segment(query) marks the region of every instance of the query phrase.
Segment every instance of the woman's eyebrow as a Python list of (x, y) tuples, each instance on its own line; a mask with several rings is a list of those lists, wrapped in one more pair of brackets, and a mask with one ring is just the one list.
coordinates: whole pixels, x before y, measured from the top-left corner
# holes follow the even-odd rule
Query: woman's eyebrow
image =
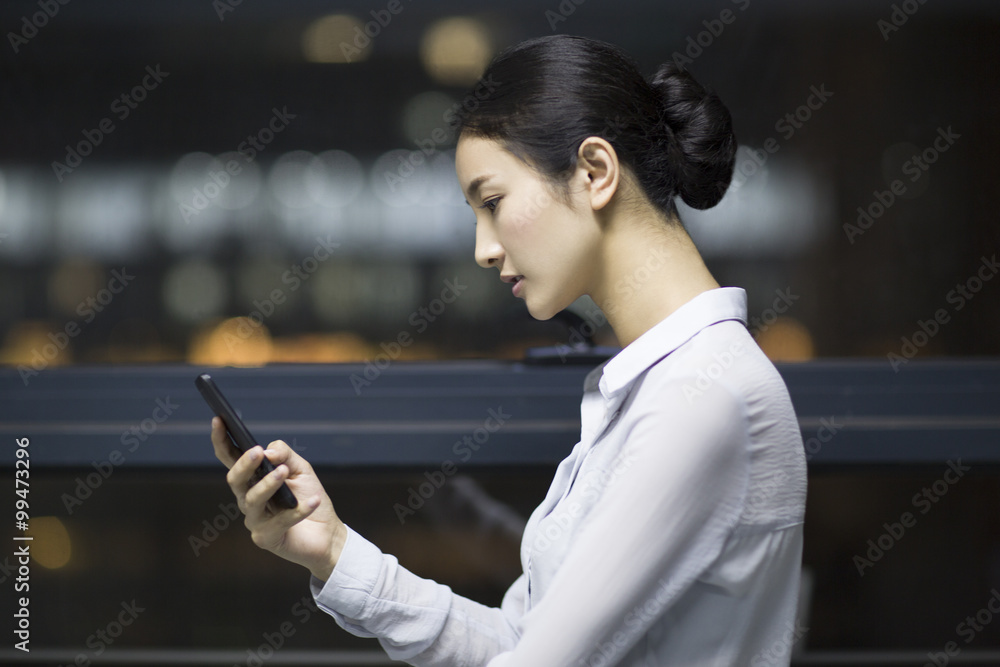
[(471, 182), (468, 189), (468, 199), (466, 199), (466, 203), (470, 205), (469, 200), (475, 197), (483, 183), (494, 177), (493, 173), (475, 177)]

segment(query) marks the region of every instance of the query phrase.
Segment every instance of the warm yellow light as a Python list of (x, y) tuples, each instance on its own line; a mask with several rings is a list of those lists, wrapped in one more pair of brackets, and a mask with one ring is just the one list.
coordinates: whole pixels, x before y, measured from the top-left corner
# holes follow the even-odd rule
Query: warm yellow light
[(7, 335), (0, 350), (0, 363), (14, 365), (23, 365), (29, 367), (28, 376), (22, 375), (26, 379), (36, 372), (48, 367), (66, 364), (73, 362), (71, 351), (73, 336), (78, 335), (82, 329), (76, 320), (69, 320), (60, 328), (43, 322), (27, 320), (15, 323)]
[(26, 534), (34, 539), (26, 543), (30, 545), (30, 553), (33, 560), (43, 567), (50, 569), (58, 569), (64, 567), (69, 561), (71, 557), (71, 542), (69, 534), (66, 528), (59, 518), (52, 516), (33, 517), (30, 521), (30, 527)]
[(360, 20), (350, 15), (338, 14), (323, 16), (310, 23), (302, 37), (302, 45), (304, 56), (309, 62), (326, 63), (348, 63), (366, 60), (371, 54), (373, 41), (364, 31), (364, 26)]
[(466, 85), (474, 83), (482, 74), (491, 57), (492, 47), (488, 31), (480, 21), (470, 18), (454, 17), (441, 20), (433, 24), (424, 34), (421, 45), (421, 59), (425, 68), (432, 77), (440, 82), (451, 85)]
[(382, 350), (376, 346), (368, 343), (358, 335), (350, 332), (338, 332), (329, 334), (315, 333), (275, 339), (273, 362), (280, 363), (321, 363), (364, 362), (371, 359)]
[(796, 319), (789, 317), (778, 317), (774, 322), (768, 325), (763, 325), (756, 333), (756, 341), (771, 361), (803, 361), (811, 359), (815, 356), (815, 351), (812, 336), (806, 327)]
[(196, 334), (192, 341), (189, 354), (190, 363), (200, 365), (260, 366), (272, 361), (273, 347), (270, 332), (260, 318), (236, 317), (227, 319)]

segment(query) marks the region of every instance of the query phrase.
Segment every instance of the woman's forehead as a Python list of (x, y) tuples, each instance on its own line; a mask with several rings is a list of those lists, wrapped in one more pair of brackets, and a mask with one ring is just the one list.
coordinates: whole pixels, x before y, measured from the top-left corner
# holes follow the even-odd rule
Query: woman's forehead
[(473, 194), (475, 190), (484, 183), (486, 177), (495, 176), (502, 172), (507, 172), (516, 167), (517, 160), (496, 141), (480, 137), (463, 135), (460, 139), (456, 151), (456, 170), (460, 185), (466, 195)]

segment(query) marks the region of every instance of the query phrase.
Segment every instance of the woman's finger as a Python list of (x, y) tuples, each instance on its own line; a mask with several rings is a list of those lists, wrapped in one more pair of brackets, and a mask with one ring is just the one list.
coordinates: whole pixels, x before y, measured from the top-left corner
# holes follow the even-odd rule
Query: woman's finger
[(243, 496), (251, 484), (251, 479), (258, 466), (263, 455), (263, 451), (258, 445), (238, 458), (232, 466), (226, 476), (227, 481), (234, 493), (239, 498)]
[(312, 472), (305, 460), (300, 456), (285, 442), (281, 439), (270, 442), (264, 452), (270, 462), (274, 465), (286, 464), (292, 474), (299, 473)]
[(288, 466), (280, 465), (247, 490), (245, 498), (246, 507), (245, 511), (248, 520), (254, 521), (259, 517), (266, 515), (267, 503), (284, 481), (288, 478), (289, 473)]
[(294, 526), (310, 516), (320, 506), (320, 500), (317, 496), (304, 501), (300, 501), (296, 508), (282, 511), (263, 518), (251, 528), (251, 537), (255, 544), (262, 548), (273, 551), (277, 550), (283, 543), (289, 530)]

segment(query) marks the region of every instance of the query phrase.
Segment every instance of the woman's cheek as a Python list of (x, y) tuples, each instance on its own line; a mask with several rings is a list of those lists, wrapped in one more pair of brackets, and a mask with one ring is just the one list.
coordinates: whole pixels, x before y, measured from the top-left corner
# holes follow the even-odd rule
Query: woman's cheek
[(530, 222), (523, 207), (516, 207), (518, 208), (509, 207), (506, 213), (506, 228), (512, 233), (517, 234), (521, 234)]
[(550, 197), (544, 189), (533, 191), (527, 198), (517, 202), (517, 208), (515, 216), (516, 225), (519, 231), (524, 231), (538, 221), (547, 207), (551, 204)]

